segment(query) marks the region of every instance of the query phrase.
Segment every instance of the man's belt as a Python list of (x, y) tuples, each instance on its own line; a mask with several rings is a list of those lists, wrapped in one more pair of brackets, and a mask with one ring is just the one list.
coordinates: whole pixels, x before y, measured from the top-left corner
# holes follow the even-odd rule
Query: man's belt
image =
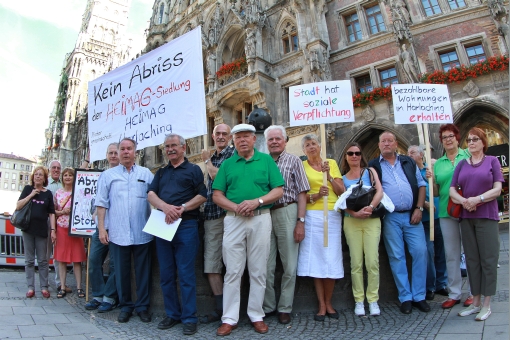
[(289, 206), (289, 205), (297, 203), (298, 202), (290, 202), (288, 203), (282, 203), (273, 205), (270, 209), (271, 210), (275, 210), (285, 207)]
[(399, 210), (401, 211), (394, 210), (394, 212), (399, 213), (407, 213), (411, 211), (412, 210)]
[[(269, 213), (271, 211), (268, 209), (261, 209), (259, 210), (254, 210), (253, 212), (254, 216), (258, 216), (260, 215)], [(241, 215), (234, 213), (236, 212), (228, 211), (227, 211), (226, 215), (229, 216), (233, 216), (246, 217)]]

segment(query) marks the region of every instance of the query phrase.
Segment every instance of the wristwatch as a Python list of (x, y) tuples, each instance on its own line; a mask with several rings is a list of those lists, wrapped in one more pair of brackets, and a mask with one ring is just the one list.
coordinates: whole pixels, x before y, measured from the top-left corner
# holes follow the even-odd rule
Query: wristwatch
[(204, 161), (204, 164), (206, 164), (211, 160), (209, 159), (208, 159)]
[(305, 222), (305, 218), (301, 217), (297, 218), (297, 221), (303, 222), (304, 223)]
[(259, 206), (262, 206), (264, 202), (261, 198), (258, 198)]
[(418, 206), (417, 205), (415, 209), (419, 209), (422, 213), (424, 209), (422, 208), (424, 207)]
[(182, 204), (182, 206), (184, 210), (185, 212), (186, 210), (186, 204)]
[(482, 203), (483, 201), (484, 203), (484, 197), (485, 196), (481, 195), (479, 197)]

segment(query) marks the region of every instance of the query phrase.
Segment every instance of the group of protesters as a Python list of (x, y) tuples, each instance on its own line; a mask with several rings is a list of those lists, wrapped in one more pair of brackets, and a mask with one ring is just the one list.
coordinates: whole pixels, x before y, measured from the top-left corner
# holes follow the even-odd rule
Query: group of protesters
[[(322, 323), (327, 318), (339, 319), (339, 314), (332, 304), (335, 281), (344, 277), (342, 242), (342, 227), (349, 249), (355, 315), (365, 316), (365, 298), (371, 316), (379, 316), (379, 242), (382, 235), (399, 298), (401, 313), (411, 314), (413, 307), (423, 312), (431, 311), (428, 302), (437, 294), (449, 297), (441, 306), (446, 309), (460, 303), (462, 279), (460, 269), (462, 246), (466, 257), (470, 291), (458, 316), (476, 315), (478, 321), (487, 319), (491, 313), (490, 298), (496, 291), (499, 246), (497, 198), (500, 194), (503, 178), (497, 158), (485, 155), (489, 143), (483, 130), (474, 127), (468, 132), (467, 149), (460, 149), (460, 130), (453, 124), (442, 125), (439, 131), (445, 154), (437, 160), (425, 160), (423, 146), (409, 146), (408, 155), (397, 154), (398, 143), (394, 133), (385, 130), (379, 137), (380, 156), (367, 163), (360, 145), (354, 142), (347, 145), (339, 166), (335, 160), (321, 158), (321, 140), (312, 133), (301, 139), (305, 161), (285, 151), (288, 139), (284, 126), (272, 125), (264, 131), (269, 155), (255, 149), (256, 129), (250, 124), (239, 124), (232, 128), (221, 123), (213, 129), (214, 151), (202, 150), (207, 180), (199, 166), (187, 161), (185, 139), (176, 133), (165, 136), (164, 151), (169, 163), (154, 174), (148, 169), (135, 164), (137, 144), (128, 137), (109, 145), (106, 156), (110, 167), (99, 176), (96, 199), (97, 230), (92, 238), (89, 258), (92, 298), (84, 308), (106, 313), (119, 305), (118, 323), (128, 322), (135, 310), (142, 322), (150, 322), (151, 247), (155, 245), (160, 271), (160, 281), (166, 316), (156, 327), (167, 330), (182, 322), (184, 336), (196, 333), (198, 323), (222, 322), (215, 334), (226, 337), (236, 328), (239, 320), (241, 279), (247, 267), (250, 283), (247, 313), (256, 333), (268, 333), (265, 317), (276, 314), (281, 325), (291, 323), (296, 276), (313, 277), (318, 304), (315, 320)], [(65, 168), (60, 179), (60, 163), (56, 160), (50, 164), (52, 182), (48, 183), (48, 172), (43, 166), (36, 167), (18, 202), (18, 210), (32, 198), (33, 223), (24, 233), (28, 297), (34, 297), (34, 258), (37, 254), (42, 295), (48, 299), (48, 260), (51, 244), (55, 245), (55, 260), (59, 261), (58, 298), (71, 290), (65, 285), (66, 263), (74, 263), (78, 294), (82, 298), (80, 263), (86, 259), (82, 239), (67, 236), (73, 169)], [(197, 315), (195, 262), (200, 243), (198, 227), (201, 217), (204, 221), (204, 267), (214, 298), (214, 309), (199, 321)], [(348, 208), (336, 211), (335, 202), (361, 180), (377, 189), (370, 204), (356, 211)], [(151, 213), (151, 206), (163, 212), (166, 224), (179, 224), (171, 241), (145, 233), (143, 229)], [(280, 294), (277, 302), (274, 285), (277, 252), (283, 265)], [(449, 199), (462, 206), (460, 218), (449, 216), (447, 209)], [(433, 202), (435, 241), (429, 239), (431, 198)], [(110, 252), (110, 274), (107, 281), (103, 280), (103, 261)], [(136, 300), (131, 293), (131, 268), (135, 270)], [(381, 204), (390, 200), (393, 207), (381, 215)], [(410, 255), (412, 271), (408, 273), (405, 245)], [(429, 197), (428, 180), (433, 178), (433, 197)], [(368, 281), (365, 290), (363, 264), (366, 268)], [(324, 198), (328, 212), (324, 213)]]

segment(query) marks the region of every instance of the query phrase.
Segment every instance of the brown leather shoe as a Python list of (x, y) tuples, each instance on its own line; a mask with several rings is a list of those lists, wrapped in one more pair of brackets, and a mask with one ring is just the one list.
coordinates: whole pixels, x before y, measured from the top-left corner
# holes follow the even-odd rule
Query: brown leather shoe
[(222, 325), (217, 329), (217, 333), (215, 333), (219, 336), (227, 336), (231, 334), (232, 330), (236, 329), (237, 328), (237, 324), (233, 325), (231, 325), (227, 323), (222, 323)]
[(255, 321), (257, 322), (252, 322), (252, 326), (254, 327), (255, 331), (261, 334), (267, 333), (268, 332), (268, 328), (267, 324), (266, 324), (262, 321)]
[(283, 324), (287, 324), (291, 322), (291, 320), (290, 313), (288, 313), (280, 312), (278, 316), (279, 323)]
[(460, 303), (460, 300), (450, 299), (450, 298), (446, 300), (446, 301), (442, 303), (442, 307), (443, 309), (447, 309), (451, 308), (455, 305)]

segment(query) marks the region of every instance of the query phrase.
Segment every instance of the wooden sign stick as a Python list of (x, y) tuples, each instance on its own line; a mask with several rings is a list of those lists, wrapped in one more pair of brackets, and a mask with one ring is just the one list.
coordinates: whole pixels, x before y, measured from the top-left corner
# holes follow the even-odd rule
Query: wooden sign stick
[[(89, 237), (88, 240), (87, 257), (86, 282), (86, 291), (85, 289), (86, 295), (86, 300), (84, 301), (88, 302), (89, 300), (89, 296), (88, 298), (89, 292), (89, 264), (91, 243), (92, 237)], [(98, 232), (97, 229), (96, 232)]]
[[(429, 200), (430, 232), (430, 241), (434, 241), (434, 206), (433, 183), (433, 179), (431, 176), (428, 180)], [(429, 132), (428, 123), (424, 123), (423, 125), (425, 141), (426, 150), (425, 151), (425, 156), (427, 161), (427, 165), (431, 168), (431, 152), (430, 145)]]
[[(323, 216), (324, 225), (323, 229), (324, 233), (324, 247), (328, 247), (328, 196), (323, 196)], [(325, 124), (320, 124), (321, 144), (321, 157), (323, 161), (326, 161), (326, 137)], [(328, 186), (327, 174), (326, 172), (323, 172), (323, 186)]]

